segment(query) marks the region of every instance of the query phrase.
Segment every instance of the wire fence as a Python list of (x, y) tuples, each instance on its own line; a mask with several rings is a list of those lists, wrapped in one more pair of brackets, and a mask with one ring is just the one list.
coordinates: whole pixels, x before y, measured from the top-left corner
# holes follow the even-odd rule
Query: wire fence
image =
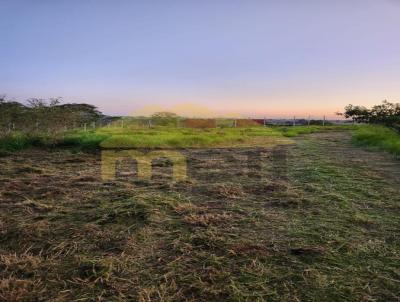
[(188, 128), (236, 128), (245, 127), (268, 126), (303, 126), (318, 125), (323, 126), (327, 125), (349, 123), (349, 121), (343, 120), (329, 120), (324, 116), (320, 118), (313, 118), (310, 116), (306, 118), (278, 119), (271, 119), (265, 118), (261, 119), (243, 118), (236, 119), (220, 118), (213, 119), (209, 118), (151, 118), (125, 117), (114, 119), (110, 118), (84, 123), (65, 123), (55, 121), (51, 123), (47, 121), (39, 122), (33, 122), (17, 123), (11, 122), (0, 127), (0, 135), (5, 135), (16, 132), (31, 133), (45, 133), (52, 134), (65, 132), (73, 130), (90, 131), (102, 128), (140, 129), (159, 127)]

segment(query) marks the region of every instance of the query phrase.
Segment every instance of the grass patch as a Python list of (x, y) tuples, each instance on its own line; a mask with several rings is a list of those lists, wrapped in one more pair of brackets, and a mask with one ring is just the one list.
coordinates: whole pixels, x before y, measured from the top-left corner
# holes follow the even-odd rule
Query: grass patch
[(99, 145), (104, 148), (180, 148), (203, 147), (208, 147), (226, 145), (230, 145), (251, 140), (251, 138), (259, 136), (274, 137), (282, 136), (279, 132), (270, 128), (261, 128), (231, 129), (227, 128), (223, 129), (218, 128), (212, 129), (199, 129), (177, 128), (154, 128), (156, 129), (141, 130), (137, 131), (129, 129), (101, 129), (96, 132), (97, 135), (100, 134), (107, 137)]
[(324, 126), (312, 125), (310, 126), (302, 126), (280, 127), (275, 128), (285, 136), (288, 137), (294, 137), (300, 135), (309, 134), (319, 132), (337, 130), (335, 131), (342, 130), (350, 130), (355, 129), (356, 126), (350, 125), (330, 125)]
[(4, 152), (5, 151), (15, 151), (24, 149), (38, 142), (37, 138), (30, 137), (27, 135), (19, 133), (15, 133), (0, 138), (0, 150)]
[(70, 131), (66, 133), (54, 135), (47, 134), (33, 134), (29, 135), (21, 133), (14, 133), (6, 136), (0, 139), (0, 151), (15, 151), (25, 149), (31, 146), (54, 147), (66, 147), (81, 150), (87, 150), (91, 151), (103, 148), (188, 148), (211, 147), (227, 147), (249, 145), (253, 146), (258, 145), (264, 146), (268, 142), (263, 140), (263, 138), (271, 138), (271, 142), (288, 137), (292, 137), (304, 134), (308, 134), (316, 132), (334, 130), (345, 130), (352, 129), (353, 126), (336, 126), (306, 126), (284, 127), (264, 127), (260, 126), (244, 128), (223, 128), (201, 129), (166, 127), (160, 127), (136, 129), (132, 128), (108, 127), (88, 131), (78, 130)]
[(393, 154), (397, 157), (400, 157), (400, 135), (393, 130), (383, 126), (373, 125), (365, 125), (358, 128), (353, 134), (353, 139), (354, 143), (358, 145), (371, 147), (386, 151)]

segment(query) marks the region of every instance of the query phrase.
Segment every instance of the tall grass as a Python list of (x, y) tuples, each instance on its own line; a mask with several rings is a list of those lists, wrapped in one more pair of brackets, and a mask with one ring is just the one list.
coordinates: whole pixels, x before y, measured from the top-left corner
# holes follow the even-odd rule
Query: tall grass
[(304, 134), (309, 134), (317, 132), (327, 131), (334, 130), (350, 130), (355, 129), (355, 126), (351, 125), (328, 125), (324, 126), (316, 125), (312, 125), (308, 126), (293, 126), (277, 127), (277, 131), (278, 129), (284, 136), (289, 137), (293, 137)]
[(29, 135), (17, 132), (15, 133), (9, 134), (2, 137), (0, 137), (0, 151), (15, 151), (24, 149), (30, 146), (36, 145), (40, 145), (45, 141), (44, 137), (41, 137)]
[(393, 154), (397, 157), (400, 157), (400, 135), (395, 131), (389, 128), (383, 126), (373, 125), (365, 125), (359, 127), (353, 134), (353, 140), (355, 144), (375, 148), (389, 152)]
[(143, 129), (139, 129), (115, 127), (106, 127), (88, 131), (76, 130), (57, 135), (41, 134), (33, 134), (29, 135), (20, 133), (10, 134), (0, 139), (0, 150), (13, 151), (20, 150), (32, 146), (45, 146), (68, 147), (85, 150), (94, 150), (102, 148), (184, 148), (197, 147), (230, 146), (248, 142), (264, 137), (279, 138), (296, 136), (300, 134), (306, 134), (324, 130), (345, 129), (344, 127), (338, 126), (317, 126), (277, 127), (269, 127), (255, 126), (257, 127), (237, 128), (222, 128), (200, 129), (168, 127), (158, 127)]
[[(257, 128), (235, 129), (230, 128), (200, 129), (176, 128), (159, 128), (143, 130), (119, 129), (110, 129), (104, 128), (93, 133), (99, 140), (99, 146), (103, 148), (181, 148), (218, 146), (222, 144), (231, 144), (240, 143), (252, 137), (261, 136), (283, 136), (279, 132), (270, 128)], [(105, 139), (100, 141), (101, 137)]]

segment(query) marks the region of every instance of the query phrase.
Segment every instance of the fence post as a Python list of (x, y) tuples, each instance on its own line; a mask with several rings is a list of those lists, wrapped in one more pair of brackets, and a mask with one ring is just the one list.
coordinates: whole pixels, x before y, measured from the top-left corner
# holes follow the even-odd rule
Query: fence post
[(88, 131), (87, 130), (87, 125), (88, 124), (84, 123), (84, 132)]
[(323, 126), (325, 126), (325, 120), (326, 118), (324, 114), (323, 119)]
[(266, 117), (264, 117), (263, 124), (265, 128), (266, 125)]
[(296, 117), (294, 115), (293, 120), (293, 126), (296, 126)]
[(311, 118), (309, 114), (308, 119), (308, 126), (310, 126), (310, 120)]

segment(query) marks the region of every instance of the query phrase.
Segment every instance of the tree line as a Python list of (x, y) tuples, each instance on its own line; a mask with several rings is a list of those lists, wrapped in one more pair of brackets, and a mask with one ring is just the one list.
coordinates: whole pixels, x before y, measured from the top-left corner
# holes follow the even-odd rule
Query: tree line
[(345, 107), (344, 117), (353, 119), (356, 122), (363, 123), (380, 124), (394, 128), (400, 131), (400, 103), (392, 103), (385, 100), (381, 103), (383, 104), (372, 106), (371, 108), (367, 108), (363, 106), (355, 106), (351, 104)]
[(47, 100), (36, 98), (29, 99), (24, 103), (12, 100), (8, 100), (5, 96), (0, 96), (0, 130), (3, 134), (12, 131), (19, 131), (28, 133), (37, 132), (47, 132), (51, 133), (63, 131), (69, 129), (83, 126), (85, 124), (89, 125), (98, 121), (104, 116), (95, 106), (83, 103), (63, 103), (62, 98), (51, 98)]

